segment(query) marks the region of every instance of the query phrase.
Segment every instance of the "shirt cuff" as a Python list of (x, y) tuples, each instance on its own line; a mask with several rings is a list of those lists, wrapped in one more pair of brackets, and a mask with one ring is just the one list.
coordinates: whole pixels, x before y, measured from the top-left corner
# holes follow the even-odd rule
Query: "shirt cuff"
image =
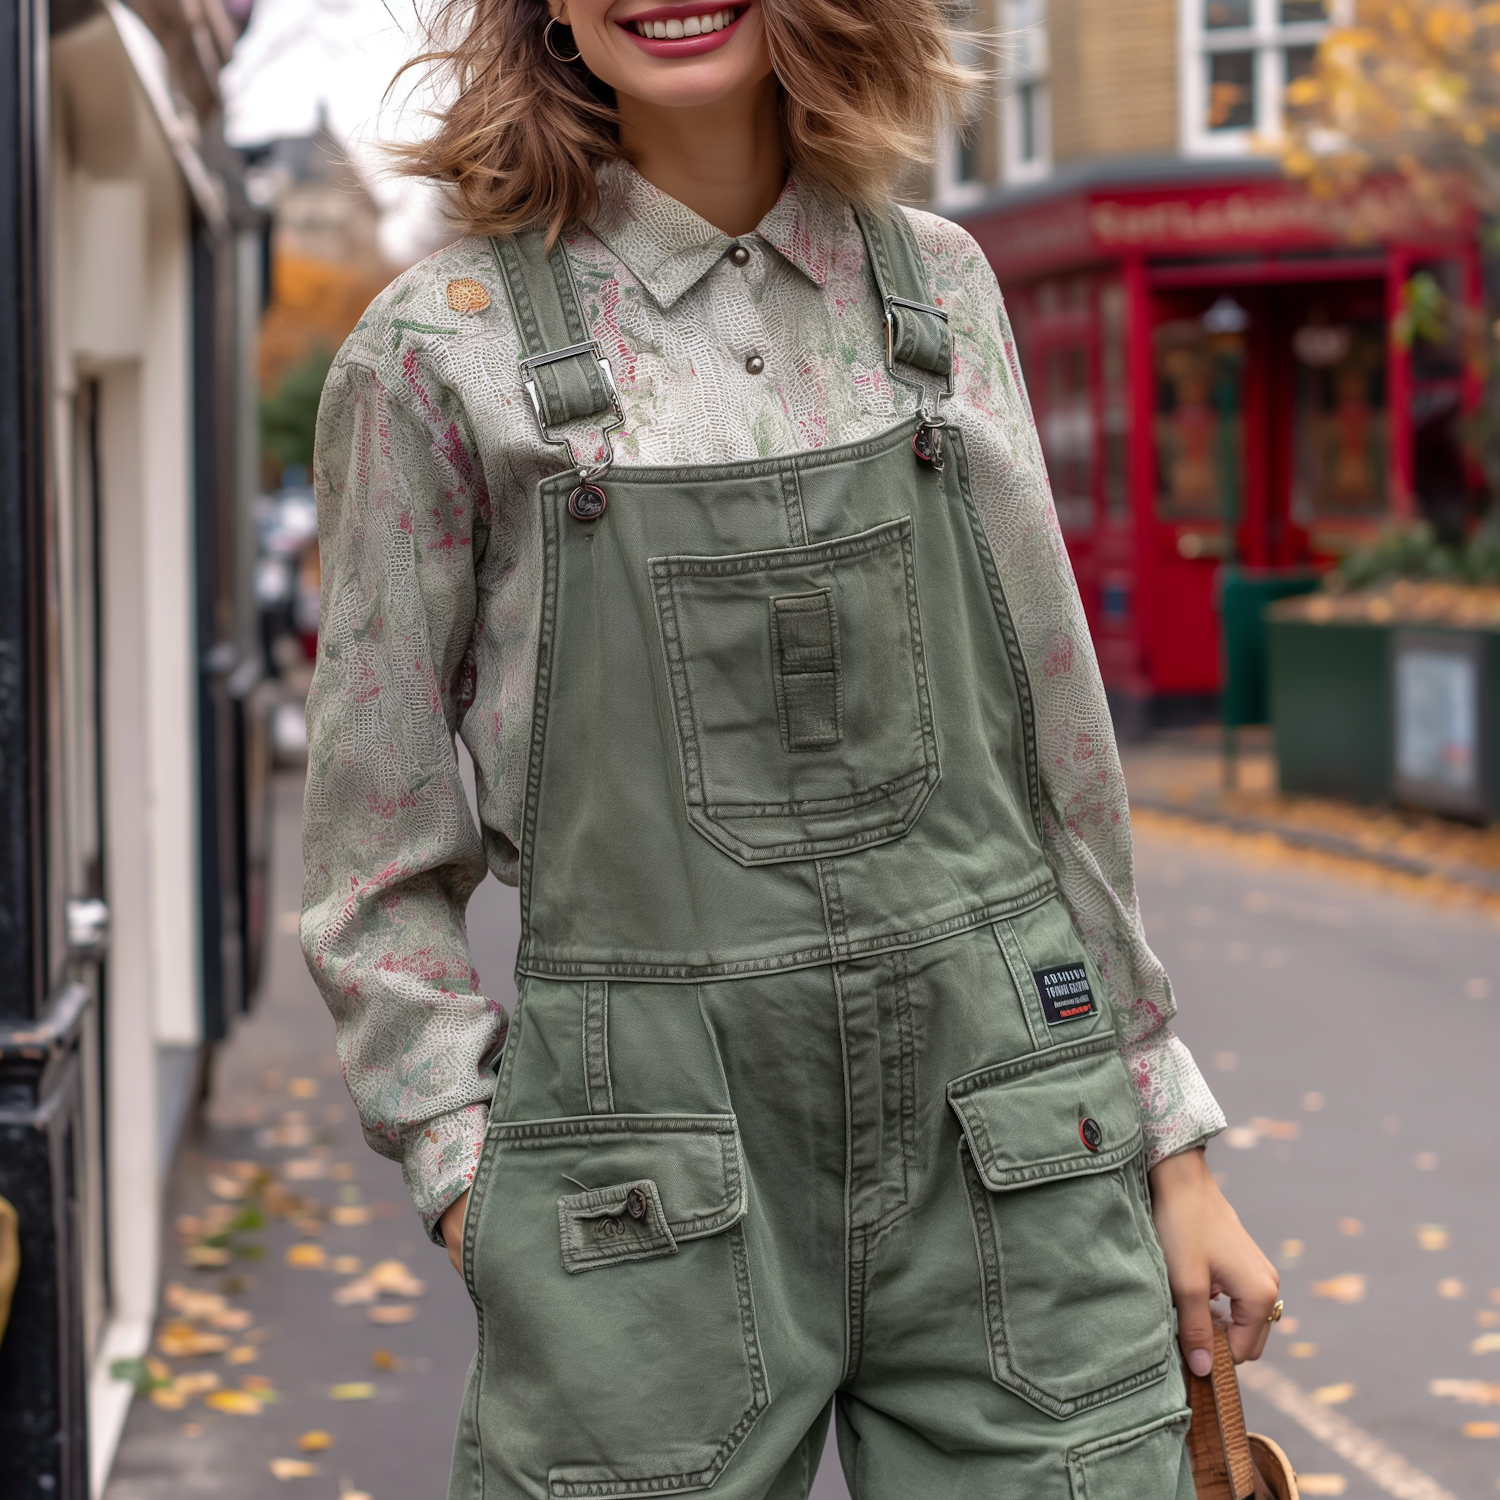
[(1148, 1169), (1167, 1157), (1198, 1146), (1225, 1128), (1227, 1121), (1186, 1045), (1165, 1027), (1138, 1042), (1125, 1045), (1121, 1053), (1135, 1085), (1145, 1134)]
[(440, 1245), (444, 1244), (438, 1225), (444, 1211), (471, 1187), (482, 1147), (489, 1114), (488, 1102), (480, 1102), (407, 1128), (401, 1132), (401, 1158), (404, 1180), (430, 1239)]

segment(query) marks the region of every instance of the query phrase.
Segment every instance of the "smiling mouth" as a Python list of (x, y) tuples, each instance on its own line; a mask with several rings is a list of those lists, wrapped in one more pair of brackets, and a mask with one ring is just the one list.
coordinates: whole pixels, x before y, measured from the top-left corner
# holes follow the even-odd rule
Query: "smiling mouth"
[(731, 26), (743, 12), (744, 7), (731, 6), (693, 14), (673, 16), (665, 19), (640, 19), (624, 22), (627, 27), (641, 37), (653, 40), (681, 40), (710, 35)]

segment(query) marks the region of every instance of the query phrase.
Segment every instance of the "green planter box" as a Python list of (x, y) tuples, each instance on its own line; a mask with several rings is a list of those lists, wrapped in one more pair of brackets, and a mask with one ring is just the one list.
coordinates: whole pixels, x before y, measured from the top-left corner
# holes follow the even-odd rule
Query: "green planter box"
[(1270, 709), (1281, 789), (1287, 793), (1333, 797), (1367, 804), (1400, 803), (1487, 821), (1500, 814), (1500, 637), (1488, 630), (1275, 618), (1267, 620)]

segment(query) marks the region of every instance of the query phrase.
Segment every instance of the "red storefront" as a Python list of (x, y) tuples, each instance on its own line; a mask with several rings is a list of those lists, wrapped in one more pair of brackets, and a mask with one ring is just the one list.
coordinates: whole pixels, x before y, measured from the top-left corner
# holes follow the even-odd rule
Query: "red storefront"
[(1066, 536), (1111, 697), (1128, 718), (1154, 702), (1154, 718), (1170, 717), (1174, 705), (1204, 706), (1220, 682), (1214, 572), (1229, 557), (1249, 568), (1325, 567), (1392, 518), (1458, 513), (1470, 502), (1474, 478), (1459, 446), (1458, 421), (1481, 394), (1459, 339), (1406, 346), (1391, 333), (1411, 278), (1424, 272), (1454, 306), (1481, 304), (1480, 267), (1472, 217), (1460, 204), (1449, 212), (1422, 206), (1401, 182), (1370, 183), (1352, 204), (1314, 199), (1263, 164), (1157, 163), (1133, 173), (1127, 163), (1021, 190), (964, 218), (995, 268), (1007, 298)]

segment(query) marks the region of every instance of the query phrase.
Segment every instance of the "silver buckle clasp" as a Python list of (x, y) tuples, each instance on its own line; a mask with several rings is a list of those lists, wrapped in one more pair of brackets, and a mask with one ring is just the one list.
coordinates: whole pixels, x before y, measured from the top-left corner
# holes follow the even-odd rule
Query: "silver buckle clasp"
[[(624, 424), (625, 417), (612, 367), (595, 340), (525, 358), (520, 364), (522, 383), (532, 406), (541, 435), (547, 443), (565, 448), (571, 471), (578, 473), (581, 483), (590, 484), (608, 471), (615, 459), (610, 434)], [(601, 430), (605, 453), (603, 461), (587, 466), (578, 462), (569, 438), (555, 435), (547, 423), (535, 376), (536, 367), (592, 353), (610, 399), (613, 417)]]
[(894, 324), (893, 309), (900, 307), (935, 315), (945, 323), (949, 322), (949, 315), (947, 311), (939, 307), (918, 302), (888, 294), (884, 299), (884, 313), (886, 340), (886, 361), (888, 370), (893, 370), (894, 362)]

